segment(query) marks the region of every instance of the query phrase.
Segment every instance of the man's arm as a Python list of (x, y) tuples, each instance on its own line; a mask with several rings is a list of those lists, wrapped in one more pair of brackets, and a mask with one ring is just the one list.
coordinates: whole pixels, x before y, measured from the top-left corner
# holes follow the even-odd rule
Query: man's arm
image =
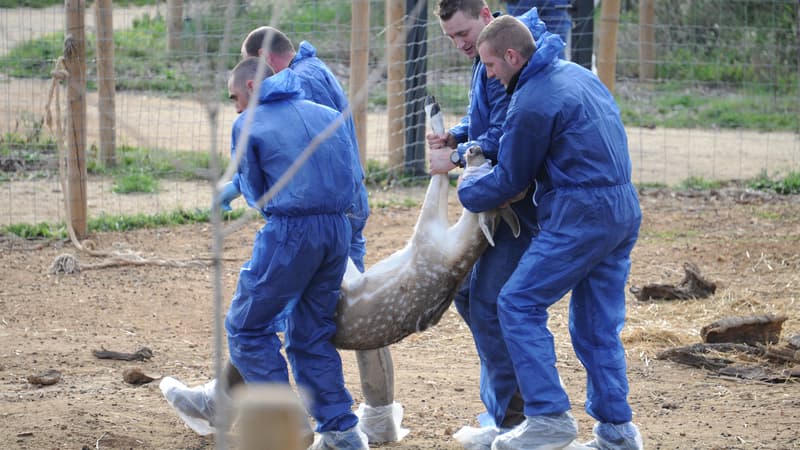
[(458, 189), (459, 199), (464, 207), (473, 212), (479, 212), (497, 208), (518, 195), (534, 182), (536, 175), (542, 167), (551, 142), (550, 127), (551, 120), (541, 114), (537, 114), (529, 108), (525, 111), (516, 110), (509, 115), (503, 127), (503, 138), (500, 142), (497, 165), (484, 177), (468, 177), (462, 180)]
[(510, 99), (501, 83), (495, 78), (487, 79), (486, 76), (485, 68), (481, 68), (480, 76), (486, 81), (484, 86), (485, 92), (479, 99), (474, 94), (472, 101), (482, 101), (486, 103), (484, 107), (489, 113), (487, 126), (484, 132), (477, 136), (472, 140), (458, 144), (458, 152), (463, 155), (467, 148), (476, 145), (480, 146), (486, 158), (496, 162), (498, 159), (499, 140), (503, 133), (502, 129)]

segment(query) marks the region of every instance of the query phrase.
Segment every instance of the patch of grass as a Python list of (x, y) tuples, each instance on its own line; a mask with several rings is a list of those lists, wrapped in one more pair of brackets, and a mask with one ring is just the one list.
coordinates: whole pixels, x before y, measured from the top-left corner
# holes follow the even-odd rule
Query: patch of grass
[(678, 186), (683, 189), (704, 190), (713, 189), (717, 189), (721, 187), (721, 182), (714, 180), (708, 180), (702, 177), (692, 176), (682, 181)]
[[(183, 209), (151, 215), (140, 214), (132, 215), (102, 215), (89, 219), (88, 226), (90, 232), (128, 231), (137, 229), (184, 225), (196, 223), (206, 223), (210, 221), (210, 209), (181, 210)], [(222, 216), (224, 220), (236, 219), (242, 216), (247, 210), (243, 208), (237, 208), (229, 212), (224, 212)]]
[(467, 85), (457, 84), (442, 84), (437, 86), (436, 87), (436, 99), (444, 111), (450, 111), (460, 113), (465, 113), (469, 104), (469, 99), (468, 97), (469, 89)]
[[(115, 167), (108, 168), (101, 165), (97, 155), (92, 155), (87, 165), (88, 173), (96, 175), (122, 175), (134, 173), (145, 173), (157, 178), (170, 177), (176, 177), (189, 180), (194, 179), (206, 179), (210, 169), (210, 155), (206, 152), (182, 151), (165, 151), (134, 147), (122, 146), (117, 148), (116, 155), (118, 163)], [(220, 161), (222, 171), (229, 162), (227, 158), (222, 157)]]
[[(103, 214), (99, 216), (90, 218), (87, 225), (90, 233), (118, 231), (129, 231), (137, 229), (174, 226), (198, 223), (206, 223), (210, 221), (210, 210), (194, 209), (196, 210), (179, 210), (151, 215), (140, 214), (132, 215), (109, 215)], [(62, 222), (57, 224), (42, 222), (37, 224), (12, 224), (0, 227), (0, 234), (10, 234), (26, 239), (64, 239), (68, 237), (66, 225)], [(222, 216), (223, 220), (234, 220), (243, 216), (248, 211), (243, 208), (237, 208), (229, 212), (223, 212)]]
[(24, 239), (53, 238), (63, 238), (67, 236), (67, 231), (63, 222), (59, 224), (53, 224), (43, 222), (36, 224), (28, 224), (24, 223), (16, 224), (11, 224), (6, 226), (0, 227), (0, 234), (6, 234), (15, 235)]
[(632, 84), (626, 86), (616, 97), (625, 124), (631, 126), (682, 128), (699, 128), (752, 129), (762, 131), (795, 131), (800, 129), (796, 99), (794, 95), (780, 95), (767, 89), (756, 87), (733, 91), (729, 89), (687, 89), (685, 85), (666, 83), (650, 89)]
[(393, 175), (386, 165), (375, 160), (370, 160), (367, 161), (365, 173), (365, 183), (369, 186), (386, 186), (390, 181)]
[(396, 207), (409, 209), (418, 207), (420, 203), (417, 199), (409, 198), (402, 199), (392, 199), (370, 202), (370, 209), (383, 209)]
[(699, 236), (698, 232), (690, 230), (668, 230), (664, 231), (644, 231), (640, 237), (645, 238), (670, 242), (675, 241), (680, 239), (691, 238)]
[(778, 213), (773, 211), (764, 211), (756, 210), (758, 211), (754, 211), (754, 215), (759, 218), (769, 220), (778, 220), (782, 218), (781, 214)]
[(0, 134), (0, 156), (3, 160), (3, 172), (0, 172), (0, 181), (5, 181), (22, 176), (29, 177), (32, 173), (38, 177), (37, 171), (46, 171), (50, 167), (57, 166), (57, 147), (54, 140), (43, 132), (43, 119), (37, 119), (28, 113), (23, 113), (16, 123), (15, 131), (10, 131)]
[(779, 194), (785, 195), (794, 194), (800, 194), (800, 172), (790, 171), (785, 177), (776, 179), (770, 178), (764, 170), (760, 175), (753, 180), (751, 180), (747, 185), (753, 189), (774, 191)]
[(645, 182), (643, 183), (637, 183), (636, 185), (638, 190), (647, 189), (664, 189), (668, 187), (665, 183), (657, 182)]
[[(115, 51), (114, 60), (117, 90), (147, 90), (174, 93), (186, 93), (195, 91), (196, 74), (183, 69), (183, 63), (179, 57), (171, 57), (166, 51), (166, 25), (163, 17), (159, 16), (152, 18), (145, 14), (142, 18), (134, 20), (132, 28), (114, 32)], [(14, 77), (39, 78), (43, 79), (50, 78), (56, 59), (63, 53), (63, 32), (46, 35), (34, 40), (24, 42), (10, 50), (7, 55), (0, 58), (0, 71)], [(91, 61), (96, 60), (95, 34), (86, 33), (86, 60)], [(96, 89), (96, 64), (87, 64), (87, 88), (91, 90)]]
[(158, 181), (149, 174), (141, 173), (132, 173), (130, 174), (126, 174), (116, 177), (112, 191), (117, 194), (138, 193), (152, 193), (158, 190)]

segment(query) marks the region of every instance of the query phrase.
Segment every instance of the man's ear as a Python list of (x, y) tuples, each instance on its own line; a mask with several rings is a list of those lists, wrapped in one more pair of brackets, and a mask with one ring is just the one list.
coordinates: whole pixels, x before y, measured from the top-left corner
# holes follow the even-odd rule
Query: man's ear
[(246, 81), (246, 85), (248, 92), (253, 92), (254, 88), (254, 80), (251, 79)]
[(479, 14), (479, 19), (480, 19), (485, 23), (483, 24), (488, 24), (493, 18), (492, 12), (491, 11), (488, 6), (483, 6), (480, 11)]
[(521, 65), (522, 58), (519, 52), (512, 48), (507, 48), (503, 55), (504, 61), (514, 67), (522, 66)]

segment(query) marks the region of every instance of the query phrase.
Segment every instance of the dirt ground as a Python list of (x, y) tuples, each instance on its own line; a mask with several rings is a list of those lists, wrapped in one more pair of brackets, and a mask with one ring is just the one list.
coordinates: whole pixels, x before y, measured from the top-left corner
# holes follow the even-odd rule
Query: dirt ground
[[(90, 257), (67, 242), (25, 241), (5, 237), (0, 244), (0, 340), (0, 449), (91, 448), (120, 449), (214, 449), (214, 438), (198, 437), (179, 420), (162, 397), (156, 382), (134, 387), (123, 381), (123, 370), (137, 366), (149, 374), (174, 376), (193, 386), (206, 381), (214, 374), (213, 271), (209, 266), (186, 268), (144, 266), (90, 267), (108, 259)], [(708, 299), (639, 302), (629, 293), (627, 325), (621, 334), (627, 347), (630, 401), (648, 449), (800, 449), (800, 383), (770, 383), (729, 377), (657, 358), (658, 353), (668, 348), (700, 342), (700, 328), (723, 317), (770, 313), (786, 315), (782, 340), (800, 334), (800, 196), (760, 195), (733, 188), (690, 195), (666, 190), (644, 191), (641, 198), (644, 215), (641, 238), (633, 254), (630, 286), (658, 283), (677, 284), (683, 276), (683, 262), (695, 262), (708, 279), (717, 283), (717, 293)], [(406, 408), (403, 423), (411, 432), (402, 441), (379, 446), (400, 449), (459, 448), (452, 436), (462, 425), (476, 425), (476, 415), (482, 411), (478, 395), (478, 361), (467, 329), (452, 307), (437, 326), (392, 346), (396, 380), (396, 400)], [(194, 226), (91, 235), (96, 250), (133, 251), (146, 258), (205, 261), (211, 253), (211, 226)], [(419, 206), (396, 206), (423, 199), (420, 187), (370, 193), (374, 199), (393, 206), (375, 209), (366, 228), (369, 265), (401, 248), (411, 233)], [(589, 439), (593, 421), (583, 410), (585, 375), (568, 342), (566, 299), (552, 308), (550, 326), (555, 336), (561, 375), (570, 395), (582, 438)], [(259, 224), (255, 220), (224, 241), (223, 296), (225, 306), (233, 291), (239, 265), (248, 258), (253, 235)], [(132, 353), (146, 345), (154, 354), (146, 363), (96, 359), (91, 352), (100, 348)], [(54, 275), (47, 272), (56, 255), (75, 254), (86, 269), (75, 275)], [(357, 404), (363, 401), (353, 351), (342, 352), (347, 384)], [(62, 373), (59, 383), (42, 387), (30, 383), (27, 377), (52, 369)], [(793, 368), (754, 358), (728, 357), (737, 362), (778, 371)], [(454, 220), (460, 211), (451, 191), (451, 215)]]

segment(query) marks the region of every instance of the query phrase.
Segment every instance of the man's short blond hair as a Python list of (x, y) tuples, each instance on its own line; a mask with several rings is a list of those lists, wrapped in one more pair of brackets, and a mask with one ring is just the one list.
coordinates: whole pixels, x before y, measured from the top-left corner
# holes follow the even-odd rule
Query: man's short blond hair
[(479, 35), (476, 42), (476, 47), (480, 48), (483, 43), (487, 44), (491, 52), (496, 56), (501, 56), (505, 53), (507, 49), (515, 49), (525, 60), (529, 60), (536, 50), (536, 45), (530, 30), (519, 20), (509, 15), (505, 15), (496, 18), (486, 25)]

